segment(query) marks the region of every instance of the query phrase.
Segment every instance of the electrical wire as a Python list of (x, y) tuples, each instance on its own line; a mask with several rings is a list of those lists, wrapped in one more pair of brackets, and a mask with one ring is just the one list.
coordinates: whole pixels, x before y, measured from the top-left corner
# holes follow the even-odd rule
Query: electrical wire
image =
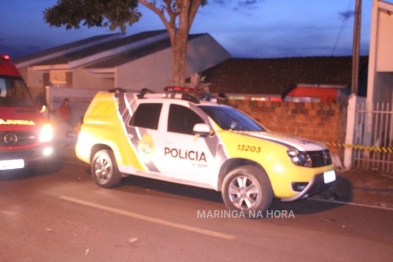
[[(338, 42), (340, 38), (342, 33), (345, 26), (345, 24), (348, 19), (343, 19), (342, 23), (340, 28), (336, 39), (335, 44), (332, 50), (331, 56), (333, 56), (336, 48), (338, 44)], [(353, 0), (349, 0), (349, 1), (348, 5), (347, 10), (351, 10), (349, 9), (352, 4), (353, 6)]]

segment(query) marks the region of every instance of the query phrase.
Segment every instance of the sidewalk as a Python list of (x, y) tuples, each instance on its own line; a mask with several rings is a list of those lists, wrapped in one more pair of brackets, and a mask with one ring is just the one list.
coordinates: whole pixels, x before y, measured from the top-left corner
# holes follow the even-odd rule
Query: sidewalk
[(346, 171), (337, 171), (337, 180), (329, 189), (312, 198), (336, 201), (354, 203), (356, 204), (367, 205), (378, 207), (389, 208), (393, 209), (393, 173), (359, 170), (350, 170)]

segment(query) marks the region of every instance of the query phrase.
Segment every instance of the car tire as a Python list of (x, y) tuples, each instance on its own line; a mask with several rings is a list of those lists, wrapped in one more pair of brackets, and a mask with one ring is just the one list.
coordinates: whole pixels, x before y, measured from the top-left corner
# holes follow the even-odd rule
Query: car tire
[(94, 180), (97, 185), (104, 188), (110, 188), (118, 185), (121, 179), (121, 175), (118, 169), (117, 164), (115, 160), (113, 152), (110, 150), (100, 150), (94, 155), (93, 160), (91, 164), (91, 173)]
[(269, 178), (263, 170), (253, 166), (241, 166), (228, 173), (223, 182), (222, 191), (222, 197), (225, 204), (229, 209), (239, 212), (247, 218), (253, 218), (253, 216), (262, 217), (271, 204), (273, 199), (273, 192)]

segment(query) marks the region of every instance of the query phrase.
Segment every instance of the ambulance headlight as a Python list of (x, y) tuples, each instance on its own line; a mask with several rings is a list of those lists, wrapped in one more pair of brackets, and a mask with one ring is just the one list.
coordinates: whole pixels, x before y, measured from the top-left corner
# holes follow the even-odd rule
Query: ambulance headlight
[(288, 150), (287, 153), (291, 160), (294, 164), (299, 166), (310, 167), (312, 166), (312, 162), (307, 152), (295, 150)]
[(51, 125), (52, 124), (46, 124), (41, 128), (39, 136), (39, 142), (48, 142), (52, 140), (53, 138), (53, 129)]

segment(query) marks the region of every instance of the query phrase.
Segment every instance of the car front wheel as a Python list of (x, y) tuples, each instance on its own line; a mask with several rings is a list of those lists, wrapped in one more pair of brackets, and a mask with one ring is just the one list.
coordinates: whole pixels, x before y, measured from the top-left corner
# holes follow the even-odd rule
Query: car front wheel
[(101, 187), (108, 188), (116, 186), (121, 180), (121, 175), (119, 171), (112, 151), (108, 150), (100, 150), (94, 155), (93, 160), (91, 164), (91, 170), (92, 176), (96, 184)]
[(230, 210), (235, 210), (244, 213), (245, 216), (251, 218), (252, 214), (259, 216), (269, 208), (272, 202), (273, 196), (273, 191), (268, 177), (264, 171), (258, 168), (251, 166), (241, 166), (231, 171), (224, 179), (222, 191), (222, 197), (225, 204)]

